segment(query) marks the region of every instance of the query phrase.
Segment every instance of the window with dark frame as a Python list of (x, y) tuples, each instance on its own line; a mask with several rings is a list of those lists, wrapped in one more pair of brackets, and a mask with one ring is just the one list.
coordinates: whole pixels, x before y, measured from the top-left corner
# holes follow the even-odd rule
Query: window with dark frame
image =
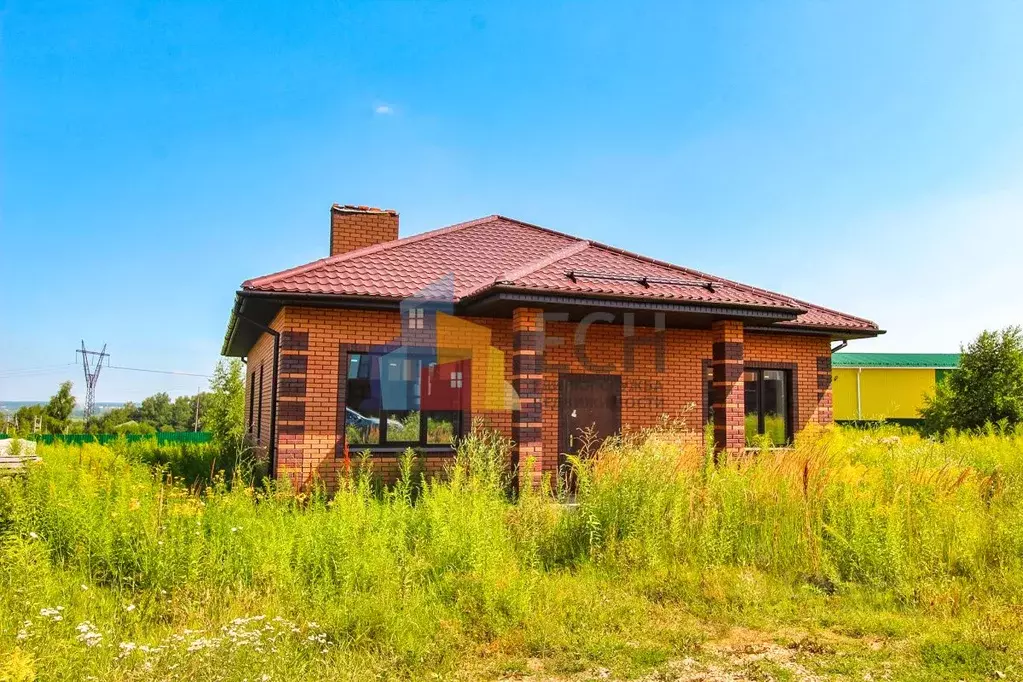
[(253, 431), (254, 423), (255, 390), (255, 373), (254, 371), (250, 373), (249, 380), (249, 394), (248, 417), (247, 431), (250, 435)]
[(416, 447), (449, 445), (464, 432), (464, 412), (469, 405), (468, 359), (439, 363), (428, 353), (417, 353), (402, 349), (391, 353), (373, 352), (350, 352), (347, 357), (345, 393), (345, 438), (350, 447), (366, 447), (409, 446)]
[[(744, 370), (745, 433), (747, 445), (753, 445), (764, 435), (768, 435), (773, 446), (784, 446), (790, 444), (794, 434), (791, 404), (791, 371), (786, 369), (753, 368)], [(706, 422), (713, 423), (713, 370), (709, 366), (705, 373), (707, 404)]]
[(264, 384), (264, 376), (265, 362), (260, 364), (259, 375), (259, 384), (258, 401), (259, 403), (257, 413), (257, 425), (256, 436), (257, 440), (262, 438), (262, 424), (263, 406)]

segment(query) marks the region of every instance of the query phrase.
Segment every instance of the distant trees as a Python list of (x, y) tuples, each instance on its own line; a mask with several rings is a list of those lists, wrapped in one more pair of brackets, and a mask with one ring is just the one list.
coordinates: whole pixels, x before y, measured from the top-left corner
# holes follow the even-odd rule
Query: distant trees
[(160, 392), (146, 398), (142, 401), (138, 411), (138, 421), (149, 424), (158, 430), (165, 427), (170, 427), (173, 418), (171, 401), (169, 395), (165, 392)]
[(0, 431), (4, 430), (2, 421), (8, 421), (6, 430), (23, 435), (35, 432), (37, 426), (40, 433), (107, 433), (148, 434), (158, 432), (191, 431), (196, 429), (197, 400), (199, 404), (200, 417), (205, 408), (206, 393), (189, 396), (180, 396), (173, 400), (164, 391), (147, 397), (139, 405), (129, 401), (122, 406), (106, 410), (92, 417), (87, 421), (72, 416), (76, 401), (72, 393), (73, 385), (71, 381), (63, 383), (46, 404), (24, 405), (8, 418), (0, 420)]
[(47, 424), (44, 419), (47, 406), (38, 404), (36, 405), (28, 405), (22, 406), (14, 413), (12, 421), (12, 431), (22, 435), (32, 432), (37, 422), (41, 428), (45, 428)]
[(172, 401), (167, 393), (160, 392), (146, 398), (139, 404), (128, 402), (121, 407), (110, 409), (91, 419), (86, 426), (86, 431), (92, 433), (147, 433), (181, 431), (191, 431), (196, 429), (196, 400), (203, 408), (206, 393), (189, 396), (180, 396)]
[(65, 381), (60, 386), (57, 393), (50, 398), (45, 410), (47, 415), (54, 426), (64, 426), (70, 418), (76, 403), (76, 399), (71, 393), (73, 385), (71, 381)]
[(927, 397), (925, 406), (921, 411), (926, 433), (942, 433), (950, 429), (962, 430), (980, 428), (989, 423), (1015, 426), (1023, 423), (1023, 330), (1019, 327), (1009, 327), (1000, 331), (984, 331), (962, 351), (958, 369), (948, 375), (946, 380), (938, 384), (934, 397)]
[(233, 358), (227, 361), (221, 360), (217, 365), (210, 383), (210, 392), (207, 396), (202, 422), (204, 430), (212, 432), (214, 441), (220, 444), (222, 448), (240, 451), (244, 437), (244, 370), (240, 359)]
[(91, 417), (87, 422), (71, 418), (77, 401), (72, 394), (73, 384), (69, 381), (62, 383), (48, 403), (22, 406), (15, 413), (8, 428), (13, 432), (13, 422), (17, 424), (17, 433), (24, 435), (34, 432), (37, 424), (42, 433), (110, 433), (143, 434), (163, 432), (202, 430), (212, 432), (215, 440), (224, 446), (240, 449), (244, 436), (244, 370), (240, 359), (219, 361), (210, 382), (210, 391), (190, 396), (180, 396), (172, 400), (166, 392), (158, 392), (142, 400), (140, 404), (129, 402)]
[(38, 424), (39, 431), (51, 433), (66, 433), (74, 430), (75, 424), (70, 419), (76, 403), (72, 392), (73, 384), (69, 380), (61, 384), (56, 392), (50, 399), (47, 404), (26, 405), (19, 408), (13, 416), (12, 422), (17, 425), (16, 432), (23, 435), (33, 432)]

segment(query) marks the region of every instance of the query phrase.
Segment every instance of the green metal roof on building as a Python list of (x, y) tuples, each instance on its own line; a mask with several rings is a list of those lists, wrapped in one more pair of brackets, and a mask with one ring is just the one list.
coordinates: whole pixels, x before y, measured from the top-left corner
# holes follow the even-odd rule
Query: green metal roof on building
[(832, 366), (850, 368), (919, 368), (954, 369), (958, 367), (959, 354), (955, 353), (847, 353), (839, 352), (832, 355)]

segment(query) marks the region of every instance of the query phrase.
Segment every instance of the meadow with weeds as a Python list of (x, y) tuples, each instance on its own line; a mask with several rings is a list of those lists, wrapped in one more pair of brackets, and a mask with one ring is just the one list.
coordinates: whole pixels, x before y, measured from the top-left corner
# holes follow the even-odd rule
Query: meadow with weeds
[(635, 434), (607, 443), (597, 457), (579, 463), (577, 494), (571, 499), (527, 489), (514, 502), (508, 496), (507, 441), (479, 430), (463, 440), (445, 481), (422, 481), (412, 454), (405, 454), (400, 481), (388, 488), (375, 482), (368, 459), (332, 496), (271, 483), (253, 486), (251, 469), (227, 477), (211, 451), (147, 454), (122, 445), (47, 446), (25, 476), (0, 478), (0, 680), (63, 679), (137, 680), (490, 679), (1021, 679), (1023, 664), (1023, 435), (995, 431), (930, 440), (891, 427), (864, 431), (835, 428), (802, 434), (794, 447), (718, 464), (670, 428)]

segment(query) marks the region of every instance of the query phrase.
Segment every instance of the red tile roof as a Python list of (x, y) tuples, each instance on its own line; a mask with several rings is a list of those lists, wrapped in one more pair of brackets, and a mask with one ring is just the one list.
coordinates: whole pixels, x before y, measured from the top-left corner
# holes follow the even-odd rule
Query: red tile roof
[(817, 327), (840, 330), (877, 331), (877, 325), (869, 321), (781, 295), (508, 218), (494, 215), (323, 259), (242, 283), (242, 291), (305, 295), (377, 297), (399, 299), (412, 296), (445, 275), (453, 275), (455, 303), (500, 290), (705, 305), (786, 310), (799, 316), (793, 321), (778, 324), (794, 327)]

